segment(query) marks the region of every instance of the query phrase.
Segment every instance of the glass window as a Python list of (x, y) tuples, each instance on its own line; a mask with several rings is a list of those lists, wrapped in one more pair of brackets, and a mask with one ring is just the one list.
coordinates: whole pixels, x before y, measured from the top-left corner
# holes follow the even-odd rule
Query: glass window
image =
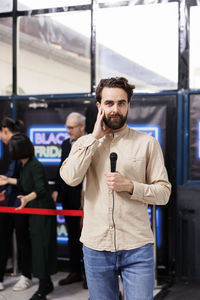
[(0, 95), (8, 95), (12, 94), (12, 19), (10, 18), (0, 18), (0, 54), (1, 52), (0, 59)]
[(13, 0), (1, 0), (0, 9), (0, 13), (4, 12), (8, 12), (12, 11), (13, 7)]
[(20, 30), (19, 37), (18, 75), (18, 93), (21, 93), (19, 89), (25, 94), (67, 93), (79, 93), (90, 92), (90, 34), (91, 22), (90, 11), (83, 11), (79, 12), (72, 12), (24, 17), (20, 18), (19, 26)]
[(189, 170), (188, 174), (189, 176), (189, 180), (200, 180), (200, 105), (199, 107), (200, 99), (200, 95), (196, 94), (192, 95), (190, 95), (189, 100), (189, 152)]
[(47, 8), (61, 7), (68, 6), (72, 6), (90, 4), (91, 2), (91, 0), (18, 0), (18, 10), (38, 9)]
[(190, 88), (196, 89), (200, 89), (200, 60), (199, 56), (200, 50), (200, 37), (199, 33), (200, 21), (200, 7), (196, 6), (190, 8), (190, 47), (189, 68), (189, 82)]
[(135, 6), (133, 5), (118, 7), (98, 8), (96, 18), (97, 22), (96, 27), (97, 51), (96, 64), (96, 79), (98, 83), (100, 78), (114, 76), (124, 76), (136, 85), (137, 92), (142, 91), (156, 91), (173, 89), (177, 89), (178, 73), (178, 3), (166, 3), (168, 4), (139, 5)]

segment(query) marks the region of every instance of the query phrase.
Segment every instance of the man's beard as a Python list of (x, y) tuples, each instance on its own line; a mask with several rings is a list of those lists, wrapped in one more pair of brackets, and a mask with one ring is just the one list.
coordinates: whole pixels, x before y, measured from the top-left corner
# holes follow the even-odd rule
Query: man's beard
[[(113, 115), (108, 117), (104, 116), (103, 121), (107, 127), (113, 130), (115, 130), (119, 129), (123, 127), (127, 120), (127, 119), (128, 111), (127, 114), (124, 116), (118, 113), (115, 114), (111, 114)], [(118, 117), (116, 116), (120, 117), (118, 119), (114, 119), (111, 117)]]

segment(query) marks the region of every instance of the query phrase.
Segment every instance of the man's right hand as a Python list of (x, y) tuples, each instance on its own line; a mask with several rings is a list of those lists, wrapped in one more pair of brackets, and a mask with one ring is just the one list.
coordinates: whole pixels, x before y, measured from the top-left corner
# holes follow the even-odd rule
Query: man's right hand
[(0, 186), (6, 185), (10, 182), (8, 182), (8, 177), (3, 175), (0, 175)]
[(97, 139), (103, 138), (102, 137), (112, 131), (111, 130), (111, 129), (106, 126), (103, 122), (104, 112), (102, 108), (101, 109), (101, 105), (98, 109), (98, 112), (96, 121), (93, 132), (92, 133), (93, 137)]

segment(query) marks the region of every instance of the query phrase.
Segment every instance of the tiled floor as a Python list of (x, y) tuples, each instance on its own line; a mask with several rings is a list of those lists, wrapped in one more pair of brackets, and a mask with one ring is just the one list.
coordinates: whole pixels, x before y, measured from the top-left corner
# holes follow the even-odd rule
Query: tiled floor
[[(54, 291), (46, 297), (49, 300), (87, 300), (89, 299), (89, 295), (88, 290), (83, 289), (82, 284), (82, 282), (74, 283), (70, 285), (64, 286), (60, 286), (59, 287), (58, 282), (61, 278), (66, 277), (67, 273), (65, 272), (58, 272), (58, 273), (52, 276), (52, 278), (54, 285)], [(37, 289), (38, 285), (37, 286), (38, 280), (34, 278), (33, 281), (33, 286), (30, 288), (24, 291), (20, 292), (16, 292), (12, 291), (12, 288), (19, 278), (19, 276), (5, 276), (4, 280), (4, 284), (5, 290), (1, 291), (0, 292), (0, 300), (28, 300), (34, 293)], [(160, 289), (158, 288), (154, 290), (154, 297), (158, 292), (159, 294)]]
[[(59, 287), (58, 282), (61, 278), (66, 277), (67, 273), (61, 272), (58, 273), (52, 276), (52, 281), (53, 279), (55, 289), (52, 293), (47, 296), (47, 299), (52, 300), (58, 300), (56, 299), (63, 300), (87, 300), (89, 299), (89, 295), (88, 290), (83, 289), (82, 286), (82, 282), (74, 283), (70, 285), (66, 286), (60, 286)], [(0, 300), (28, 300), (34, 293), (37, 289), (37, 284), (38, 280), (37, 279), (33, 279), (33, 286), (30, 288), (24, 291), (20, 292), (16, 292), (12, 291), (12, 287), (17, 281), (19, 277), (5, 276), (4, 281), (5, 290), (1, 291), (0, 292)]]
[(181, 300), (179, 299), (188, 300), (199, 300), (200, 298), (200, 282), (187, 282), (181, 281), (183, 282), (177, 282), (168, 289), (168, 295), (163, 299), (166, 300)]

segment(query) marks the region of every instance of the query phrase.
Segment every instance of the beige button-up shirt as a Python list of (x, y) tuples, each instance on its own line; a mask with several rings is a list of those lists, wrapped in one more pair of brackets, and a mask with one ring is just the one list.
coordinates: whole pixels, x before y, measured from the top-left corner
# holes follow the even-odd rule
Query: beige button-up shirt
[[(148, 243), (153, 243), (154, 241), (147, 210), (148, 204), (164, 205), (168, 202), (171, 189), (164, 163), (163, 156), (160, 146), (157, 140), (147, 134), (136, 131), (127, 127), (125, 129), (113, 134), (109, 134), (98, 140), (97, 140), (90, 134), (79, 138), (74, 144), (68, 157), (63, 163), (60, 170), (60, 174), (63, 180), (69, 185), (76, 186), (86, 177), (86, 188), (84, 204), (84, 217), (81, 241), (86, 246), (95, 250), (105, 250), (109, 251), (128, 250), (140, 247)], [(114, 206), (113, 201), (112, 192), (106, 184), (105, 173), (110, 171), (110, 159), (109, 157), (111, 152), (116, 152), (118, 156), (116, 170), (133, 182), (134, 190), (132, 195), (127, 192), (114, 192)]]

